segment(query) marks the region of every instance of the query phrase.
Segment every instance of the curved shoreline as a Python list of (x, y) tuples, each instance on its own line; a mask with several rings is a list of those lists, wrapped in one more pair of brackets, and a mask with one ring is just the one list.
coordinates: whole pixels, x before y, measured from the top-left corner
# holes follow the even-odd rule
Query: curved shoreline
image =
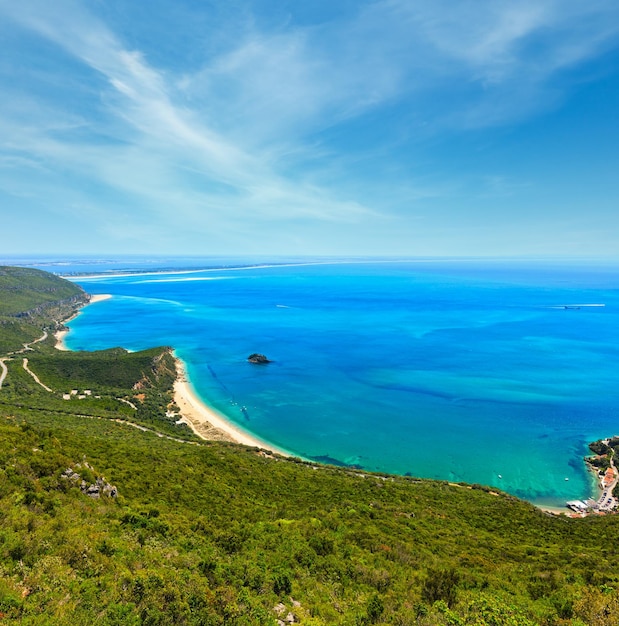
[(238, 427), (230, 421), (222, 414), (209, 406), (199, 398), (188, 377), (185, 363), (174, 353), (176, 361), (177, 376), (174, 385), (174, 400), (180, 411), (181, 422), (187, 424), (195, 434), (204, 439), (211, 440), (225, 440), (253, 447), (269, 450), (283, 456), (298, 456), (262, 440)]
[[(238, 427), (224, 416), (199, 398), (188, 377), (185, 363), (174, 353), (176, 368), (176, 378), (173, 388), (174, 402), (178, 406), (181, 418), (178, 423), (185, 423), (196, 435), (205, 440), (227, 441), (271, 451), (280, 455), (288, 457), (298, 456), (254, 436)], [(54, 334), (56, 341), (55, 348), (62, 351), (70, 351), (64, 341), (70, 330), (66, 328)], [(91, 296), (89, 302), (85, 306), (112, 298), (112, 294), (97, 294)], [(68, 323), (79, 315), (79, 311), (63, 322)]]
[[(54, 333), (54, 336), (56, 340), (55, 348), (61, 351), (69, 351), (69, 349), (65, 343), (65, 339), (70, 331), (67, 327)], [(90, 296), (90, 299), (86, 305), (110, 299), (114, 296), (110, 294), (96, 294)], [(65, 324), (76, 318), (81, 313), (78, 311), (73, 315), (62, 322)]]
[[(281, 456), (300, 458), (305, 461), (310, 462), (299, 455), (278, 447), (244, 430), (229, 419), (225, 414), (210, 406), (199, 397), (188, 376), (186, 363), (173, 351), (176, 367), (176, 379), (173, 386), (173, 399), (179, 410), (180, 418), (177, 423), (184, 423), (200, 438), (207, 441), (226, 441), (272, 452)], [(570, 510), (565, 506), (541, 504), (529, 501), (535, 507), (550, 514), (570, 515)], [(63, 342), (70, 329), (65, 329), (55, 333), (56, 341), (56, 349), (66, 351), (70, 349)], [(83, 306), (112, 298), (111, 294), (96, 294)], [(79, 315), (79, 311), (63, 322), (69, 322)], [(254, 267), (229, 269), (256, 269)], [(185, 273), (205, 270), (190, 270)], [(157, 274), (168, 272), (152, 272)]]

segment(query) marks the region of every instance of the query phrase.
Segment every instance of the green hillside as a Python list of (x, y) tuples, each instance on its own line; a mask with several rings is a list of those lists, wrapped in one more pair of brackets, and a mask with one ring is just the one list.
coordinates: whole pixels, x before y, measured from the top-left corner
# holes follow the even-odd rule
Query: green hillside
[[(0, 620), (4, 623), (37, 624), (252, 624), (367, 625), (614, 625), (619, 624), (619, 572), (615, 561), (619, 516), (570, 519), (548, 516), (529, 504), (483, 487), (390, 476), (306, 463), (238, 445), (198, 440), (185, 426), (176, 424), (172, 402), (173, 358), (168, 347), (132, 354), (120, 349), (95, 353), (58, 353), (47, 339), (5, 361), (8, 372), (0, 392)], [(39, 382), (23, 368), (23, 357)], [(71, 388), (79, 394), (63, 398)]]
[(76, 285), (59, 277), (40, 270), (6, 266), (0, 266), (0, 317), (13, 316), (25, 313), (44, 306), (68, 300), (83, 295), (83, 290)]
[(5, 266), (0, 266), (0, 354), (21, 348), (24, 342), (35, 341), (44, 329), (53, 330), (61, 320), (68, 318), (79, 306), (87, 301), (87, 296), (80, 287), (61, 278), (43, 271), (33, 269)]

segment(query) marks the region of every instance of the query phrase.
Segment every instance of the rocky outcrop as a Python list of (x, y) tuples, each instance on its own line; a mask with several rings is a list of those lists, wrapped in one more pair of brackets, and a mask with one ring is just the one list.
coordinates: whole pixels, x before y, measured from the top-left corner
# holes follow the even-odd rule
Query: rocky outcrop
[[(297, 614), (289, 610), (283, 602), (280, 602), (274, 606), (272, 610), (278, 616), (277, 623), (278, 626), (287, 626), (290, 624), (298, 623), (302, 621)], [(304, 613), (300, 602), (290, 598), (293, 608), (298, 612), (300, 611)]]
[[(86, 495), (95, 499), (105, 496), (116, 498), (118, 494), (117, 488), (109, 483), (102, 477), (97, 477), (94, 483), (89, 483), (83, 479), (81, 475), (72, 468), (67, 468), (61, 475), (62, 479), (69, 480), (76, 485), (79, 485), (80, 490)], [(84, 467), (92, 473), (93, 468), (88, 463), (84, 463)], [(81, 468), (81, 464), (77, 464), (76, 468)]]
[(255, 364), (267, 364), (271, 362), (265, 355), (257, 353), (253, 353), (247, 358), (248, 362)]
[(59, 308), (70, 309), (77, 308), (89, 302), (90, 298), (87, 294), (78, 294), (74, 296), (60, 300), (43, 303), (31, 309), (13, 314), (12, 317), (21, 318), (29, 318), (46, 313), (48, 311), (53, 308)]

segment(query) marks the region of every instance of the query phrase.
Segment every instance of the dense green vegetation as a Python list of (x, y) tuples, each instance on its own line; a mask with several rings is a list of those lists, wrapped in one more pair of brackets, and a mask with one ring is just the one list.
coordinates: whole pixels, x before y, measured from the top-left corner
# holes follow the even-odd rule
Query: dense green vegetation
[[(616, 461), (619, 456), (618, 449), (619, 451), (619, 437), (612, 437), (606, 440), (599, 440), (589, 444), (589, 448), (595, 455), (612, 457)], [(608, 461), (610, 465), (610, 457)]]
[(0, 318), (0, 354), (5, 354), (13, 350), (19, 349), (23, 343), (33, 341), (38, 338), (41, 334), (39, 326), (22, 320), (2, 318)]
[[(590, 443), (589, 447), (595, 456), (585, 458), (586, 462), (598, 471), (599, 475), (601, 475), (614, 464), (615, 466), (619, 465), (619, 437), (612, 437), (606, 440), (600, 440)], [(619, 499), (619, 483), (617, 483), (614, 488), (612, 493), (614, 497)]]
[[(57, 352), (33, 355), (30, 360), (36, 368), (39, 376), (47, 385), (61, 389), (71, 385), (81, 387), (91, 386), (99, 389), (110, 388), (125, 390), (155, 384), (162, 376), (164, 385), (169, 387), (175, 379), (174, 365), (171, 358), (166, 358), (167, 352), (162, 353), (162, 349), (158, 348), (134, 353), (129, 353), (120, 347), (108, 350), (95, 352)], [(156, 368), (159, 363), (162, 367)]]
[(4, 266), (0, 266), (0, 293), (2, 297), (0, 301), (0, 317), (13, 316), (25, 313), (83, 295), (83, 290), (78, 286), (59, 277), (39, 270)]
[[(10, 371), (0, 392), (0, 618), (5, 622), (28, 624), (274, 624), (289, 617), (309, 626), (338, 624), (455, 625), (614, 625), (619, 624), (619, 573), (615, 562), (619, 517), (560, 518), (548, 515), (512, 497), (481, 487), (372, 474), (349, 469), (315, 465), (232, 444), (199, 441), (164, 413), (170, 408), (174, 361), (165, 347), (131, 355), (122, 350), (58, 354), (46, 339), (6, 363)], [(90, 484), (99, 476), (118, 488), (118, 497), (92, 498), (81, 491), (79, 482), (62, 477), (69, 467)], [(29, 366), (52, 391), (44, 390), (22, 366), (24, 354)], [(62, 399), (69, 389), (91, 390), (90, 397)], [(130, 424), (143, 423), (154, 432), (140, 431)], [(175, 434), (173, 440), (155, 433)]]
[[(159, 348), (133, 353), (118, 349), (90, 353), (80, 352), (60, 352), (49, 346), (49, 341), (34, 345), (34, 350), (13, 356), (6, 364), (9, 373), (0, 392), (0, 406), (8, 410), (12, 407), (34, 411), (53, 410), (62, 415), (84, 415), (109, 419), (118, 418), (145, 426), (169, 435), (191, 440), (198, 440), (186, 425), (176, 425), (177, 417), (173, 410), (171, 388), (175, 374), (174, 358), (168, 348)], [(23, 360), (27, 353), (28, 367), (51, 392), (39, 385), (23, 367)]]
[(42, 330), (52, 330), (58, 327), (60, 321), (70, 316), (79, 306), (87, 301), (87, 296), (80, 287), (54, 275), (38, 270), (23, 268), (0, 266), (0, 356), (10, 351), (20, 349), (25, 342), (33, 341), (40, 336)]

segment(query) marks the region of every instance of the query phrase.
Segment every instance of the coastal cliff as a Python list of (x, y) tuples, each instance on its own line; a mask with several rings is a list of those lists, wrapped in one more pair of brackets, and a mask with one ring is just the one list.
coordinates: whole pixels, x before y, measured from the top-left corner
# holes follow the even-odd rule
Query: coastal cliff
[(54, 275), (34, 269), (4, 266), (0, 266), (0, 344), (0, 354), (20, 349), (24, 343), (35, 340), (44, 331), (54, 332), (62, 327), (62, 323), (73, 315), (78, 309), (89, 301), (89, 297), (81, 287)]

